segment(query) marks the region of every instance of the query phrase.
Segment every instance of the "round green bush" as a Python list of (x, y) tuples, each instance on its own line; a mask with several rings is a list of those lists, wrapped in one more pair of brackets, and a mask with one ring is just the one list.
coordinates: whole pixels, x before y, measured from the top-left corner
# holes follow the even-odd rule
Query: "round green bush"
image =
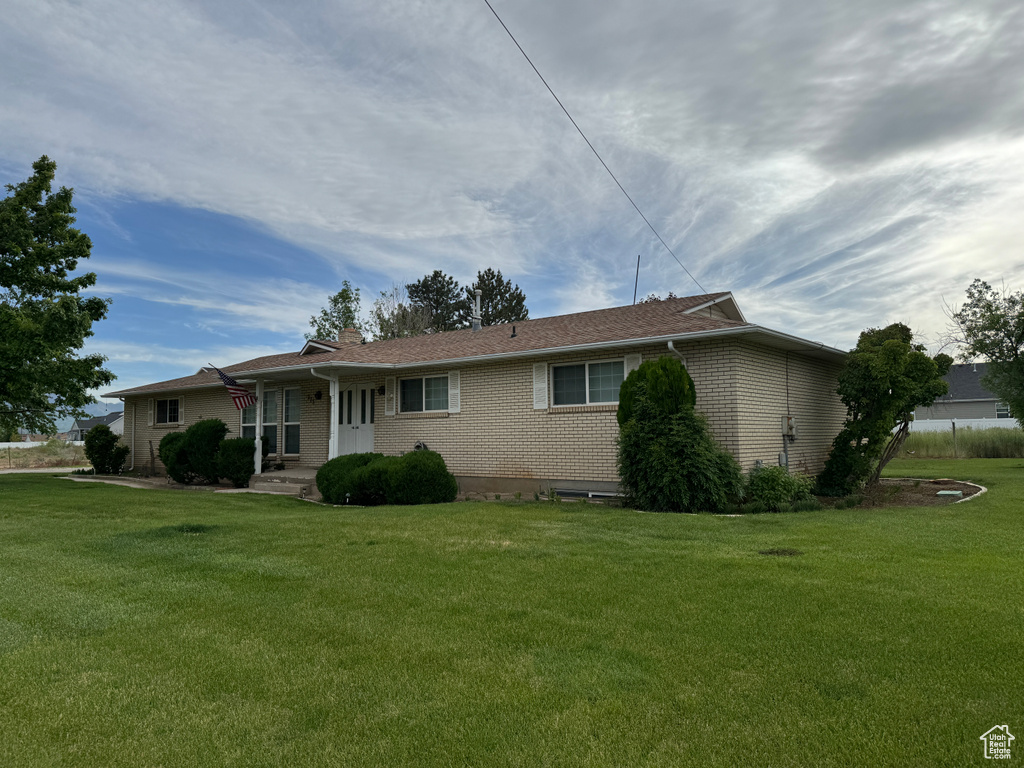
[(646, 361), (628, 375), (620, 388), (617, 418), (620, 427), (627, 423), (633, 417), (637, 400), (642, 391), (649, 400), (651, 406), (666, 418), (683, 410), (693, 410), (696, 402), (694, 383), (680, 360), (675, 357), (664, 356), (655, 360)]
[(422, 504), (445, 503), (454, 501), (458, 492), (458, 484), (454, 476), (448, 470), (443, 458), (438, 453), (431, 451), (413, 451), (402, 456), (400, 461), (391, 470), (391, 485), (387, 503), (394, 504)]
[(402, 461), (402, 457), (388, 456), (380, 456), (369, 463), (355, 469), (350, 473), (348, 481), (351, 488), (350, 503), (366, 506), (374, 506), (388, 503), (391, 491), (392, 473), (396, 465)]
[(620, 429), (618, 461), (621, 484), (630, 503), (642, 510), (676, 512), (719, 512), (742, 495), (743, 483), (739, 466), (730, 454), (716, 444), (703, 417), (692, 409), (684, 408), (666, 418), (660, 406), (653, 405), (641, 388), (633, 406), (633, 415)]
[(220, 445), (228, 431), (227, 425), (219, 419), (206, 419), (193, 424), (185, 431), (183, 446), (191, 470), (199, 481), (208, 484), (216, 484), (219, 479), (218, 456)]
[(107, 425), (100, 424), (90, 429), (86, 434), (84, 442), (84, 452), (97, 474), (119, 474), (131, 449), (127, 446), (119, 443), (119, 436), (114, 434)]
[(168, 432), (159, 442), (158, 455), (166, 470), (169, 477), (178, 483), (187, 484), (193, 482), (196, 476), (192, 470), (184, 447), (185, 437), (185, 432)]
[(217, 457), (218, 475), (229, 480), (237, 488), (242, 488), (247, 486), (255, 470), (255, 438), (232, 438), (221, 441)]
[(331, 504), (356, 503), (350, 498), (353, 491), (351, 476), (353, 471), (365, 466), (375, 460), (383, 457), (383, 454), (373, 453), (357, 453), (337, 457), (326, 462), (318, 470), (316, 476), (316, 485), (324, 501)]
[(810, 498), (810, 490), (813, 481), (809, 478), (790, 474), (784, 466), (765, 466), (754, 469), (750, 472), (746, 490), (747, 500), (762, 505), (767, 511), (778, 512), (796, 502), (805, 501)]

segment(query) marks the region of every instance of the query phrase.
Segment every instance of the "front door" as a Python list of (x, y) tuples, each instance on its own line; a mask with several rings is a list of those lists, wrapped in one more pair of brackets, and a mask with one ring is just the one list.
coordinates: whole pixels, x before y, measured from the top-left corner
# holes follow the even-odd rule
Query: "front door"
[(375, 393), (374, 387), (370, 385), (354, 385), (340, 391), (339, 410), (339, 455), (372, 452), (374, 447)]

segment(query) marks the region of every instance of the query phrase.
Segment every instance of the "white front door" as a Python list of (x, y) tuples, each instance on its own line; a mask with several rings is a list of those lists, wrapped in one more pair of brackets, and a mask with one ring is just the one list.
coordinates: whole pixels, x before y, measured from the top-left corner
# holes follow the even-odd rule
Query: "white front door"
[(353, 385), (340, 391), (338, 435), (339, 439), (339, 455), (372, 452), (374, 447), (374, 427), (376, 403), (375, 402), (376, 394), (373, 385)]

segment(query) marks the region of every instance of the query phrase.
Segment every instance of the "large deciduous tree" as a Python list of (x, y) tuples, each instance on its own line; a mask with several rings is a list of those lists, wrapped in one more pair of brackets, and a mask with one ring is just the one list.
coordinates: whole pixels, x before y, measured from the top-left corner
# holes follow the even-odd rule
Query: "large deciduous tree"
[(360, 311), (360, 288), (353, 289), (349, 281), (344, 280), (340, 291), (329, 298), (328, 307), (321, 309), (319, 315), (310, 316), (310, 326), (313, 330), (304, 335), (307, 340), (314, 339), (333, 340), (339, 338), (339, 333), (346, 329), (363, 330), (363, 325), (359, 317)]
[(415, 305), (410, 301), (406, 287), (395, 283), (389, 290), (381, 292), (370, 311), (369, 321), (367, 327), (374, 340), (383, 340), (417, 336), (427, 332), (430, 321), (430, 314), (426, 308)]
[(462, 306), (463, 293), (457, 281), (440, 270), (435, 270), (430, 274), (425, 276), (418, 281), (406, 285), (409, 301), (415, 306), (425, 309), (429, 316), (429, 331), (436, 332), (455, 330), (465, 326), (460, 321), (460, 310)]
[(986, 358), (988, 362), (987, 373), (981, 382), (1008, 405), (1011, 415), (1024, 425), (1024, 292), (1013, 293), (996, 291), (986, 282), (977, 278), (967, 290), (967, 303), (950, 315), (955, 325), (951, 339), (961, 345), (961, 356), (966, 362), (978, 357)]
[(943, 378), (953, 361), (948, 355), (940, 354), (932, 358), (927, 354), (923, 345), (913, 343), (913, 333), (905, 324), (897, 323), (881, 329), (869, 329), (861, 333), (856, 348), (851, 351), (839, 376), (838, 394), (847, 408), (848, 416), (843, 428), (833, 441), (832, 449), (822, 472), (817, 479), (817, 492), (823, 495), (838, 496), (847, 495), (866, 483), (875, 482), (887, 462), (896, 455), (908, 434), (913, 412), (917, 407), (929, 406), (949, 388)]
[(477, 279), (472, 286), (466, 287), (459, 317), (460, 325), (465, 327), (470, 325), (475, 301), (475, 290), (479, 288), (482, 292), (481, 297), (481, 318), (484, 326), (521, 321), (529, 319), (525, 295), (518, 285), (513, 286), (510, 280), (503, 279), (502, 272), (489, 268), (478, 272)]
[(64, 187), (51, 192), (57, 164), (44, 156), (33, 164), (33, 174), (24, 182), (6, 186), (9, 195), (0, 201), (0, 431), (21, 427), (36, 433), (56, 432), (55, 418), (87, 416), (83, 407), (96, 401), (88, 391), (112, 382), (115, 375), (102, 367), (106, 358), (99, 355), (80, 355), (85, 339), (93, 334), (91, 324), (105, 318), (110, 300), (80, 293), (96, 283), (96, 273), (74, 274), (80, 260), (89, 258), (92, 244), (88, 236), (71, 226), (75, 223), (72, 190)]

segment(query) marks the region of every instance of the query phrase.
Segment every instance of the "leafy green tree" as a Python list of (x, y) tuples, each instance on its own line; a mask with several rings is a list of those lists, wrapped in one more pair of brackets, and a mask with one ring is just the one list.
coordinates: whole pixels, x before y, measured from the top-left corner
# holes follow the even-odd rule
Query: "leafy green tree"
[(1011, 293), (995, 291), (986, 281), (976, 279), (967, 290), (967, 302), (951, 316), (955, 326), (951, 339), (961, 345), (961, 356), (965, 362), (980, 357), (988, 359), (988, 368), (982, 383), (1008, 405), (1011, 415), (1024, 425), (1024, 292)]
[(360, 288), (353, 289), (349, 281), (344, 280), (340, 291), (329, 298), (328, 307), (321, 309), (319, 315), (310, 316), (310, 326), (313, 330), (305, 334), (305, 339), (335, 340), (339, 338), (339, 333), (346, 329), (363, 330), (363, 325), (359, 317), (360, 313)]
[(430, 327), (429, 309), (415, 305), (410, 301), (406, 287), (395, 283), (389, 290), (381, 292), (371, 309), (367, 329), (375, 340), (384, 340), (417, 336), (427, 332)]
[(80, 260), (89, 258), (92, 244), (88, 236), (74, 228), (73, 190), (63, 187), (52, 193), (56, 163), (43, 156), (33, 164), (33, 175), (23, 182), (5, 187), (10, 194), (0, 202), (0, 430), (22, 427), (33, 433), (56, 433), (55, 418), (88, 416), (83, 407), (96, 401), (88, 391), (113, 382), (115, 375), (102, 367), (106, 359), (99, 355), (78, 355), (86, 338), (93, 335), (92, 324), (104, 318), (111, 300), (79, 294), (97, 282), (95, 273), (74, 274)]
[(0, 442), (20, 442), (18, 432), (16, 428), (12, 426), (5, 427), (7, 428), (0, 427)]
[(448, 331), (463, 327), (459, 319), (463, 293), (457, 281), (440, 270), (434, 270), (431, 274), (405, 287), (411, 304), (425, 309), (429, 317), (429, 330), (435, 332)]
[(848, 415), (843, 428), (833, 441), (832, 449), (822, 472), (817, 479), (816, 489), (819, 494), (833, 496), (847, 495), (866, 483), (876, 482), (886, 463), (897, 453), (908, 433), (913, 411), (918, 407), (928, 406), (949, 389), (943, 378), (953, 360), (943, 353), (930, 358), (922, 345), (913, 343), (913, 333), (905, 324), (897, 323), (881, 329), (869, 329), (861, 333), (856, 348), (851, 351), (840, 374), (837, 392), (847, 408)]
[(501, 272), (490, 268), (478, 272), (477, 279), (473, 285), (464, 289), (465, 295), (462, 301), (459, 316), (459, 323), (462, 328), (470, 326), (475, 304), (475, 290), (479, 288), (482, 292), (481, 297), (481, 310), (482, 324), (486, 326), (528, 320), (529, 318), (525, 295), (518, 285), (513, 286), (510, 280), (504, 279)]

